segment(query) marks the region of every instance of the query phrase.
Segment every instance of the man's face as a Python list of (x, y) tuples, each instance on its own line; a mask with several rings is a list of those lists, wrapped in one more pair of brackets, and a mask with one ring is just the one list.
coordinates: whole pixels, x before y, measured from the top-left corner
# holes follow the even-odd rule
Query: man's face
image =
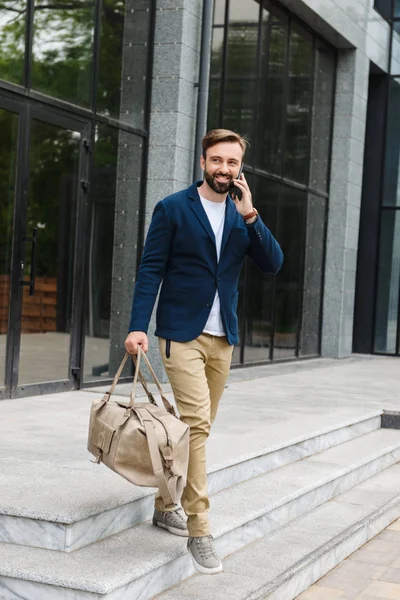
[(204, 177), (206, 182), (213, 191), (219, 194), (225, 194), (231, 190), (234, 184), (234, 179), (237, 178), (243, 158), (243, 152), (239, 143), (235, 142), (221, 142), (207, 149), (206, 158), (201, 157), (201, 166), (204, 171)]

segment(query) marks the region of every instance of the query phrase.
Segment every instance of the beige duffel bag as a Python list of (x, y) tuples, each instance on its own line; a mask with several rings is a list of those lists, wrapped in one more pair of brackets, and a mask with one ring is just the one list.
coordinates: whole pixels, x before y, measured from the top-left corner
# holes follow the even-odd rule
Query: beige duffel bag
[[(129, 404), (119, 400), (110, 400), (129, 355), (126, 354), (116, 374), (110, 389), (102, 399), (93, 401), (91, 410), (88, 441), (88, 449), (95, 457), (98, 463), (102, 462), (108, 467), (135, 485), (150, 487), (158, 487), (167, 508), (176, 506), (186, 485), (189, 451), (189, 426), (177, 418), (173, 407), (167, 400), (145, 353), (139, 348), (132, 388)], [(159, 407), (148, 388), (140, 370), (140, 361), (142, 357), (145, 361), (160, 393), (164, 407)], [(135, 395), (138, 376), (149, 399), (148, 403), (135, 403)]]

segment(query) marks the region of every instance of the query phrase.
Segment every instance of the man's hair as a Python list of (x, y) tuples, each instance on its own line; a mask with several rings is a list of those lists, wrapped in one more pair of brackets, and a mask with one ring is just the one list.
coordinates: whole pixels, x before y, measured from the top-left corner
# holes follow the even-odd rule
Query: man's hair
[(203, 137), (202, 144), (202, 153), (205, 160), (206, 156), (206, 153), (209, 148), (221, 142), (239, 143), (242, 149), (244, 155), (248, 145), (248, 143), (246, 139), (240, 135), (230, 130), (224, 129), (215, 129), (210, 131)]

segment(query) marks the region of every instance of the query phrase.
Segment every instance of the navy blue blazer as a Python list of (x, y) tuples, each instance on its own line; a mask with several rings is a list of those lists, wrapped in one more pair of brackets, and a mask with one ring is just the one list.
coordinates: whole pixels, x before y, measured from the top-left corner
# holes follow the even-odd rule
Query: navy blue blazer
[(263, 273), (276, 273), (282, 265), (283, 255), (279, 245), (259, 216), (253, 225), (246, 225), (231, 198), (227, 197), (225, 219), (220, 256), (218, 263), (214, 234), (201, 202), (197, 188), (202, 182), (196, 182), (186, 189), (165, 198), (156, 205), (148, 233), (135, 287), (129, 331), (142, 331), (146, 333), (161, 281), (162, 285), (156, 315), (156, 336), (179, 342), (191, 341), (201, 334), (208, 319), (217, 288), (219, 293), (222, 320), (228, 343), (234, 346), (238, 341), (238, 321), (237, 317), (238, 281), (244, 259), (247, 253)]

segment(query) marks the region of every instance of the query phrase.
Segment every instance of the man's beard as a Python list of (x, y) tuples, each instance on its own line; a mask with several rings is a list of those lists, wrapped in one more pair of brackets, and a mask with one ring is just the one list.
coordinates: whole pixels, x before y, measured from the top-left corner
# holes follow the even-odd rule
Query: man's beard
[(214, 174), (212, 175), (206, 171), (204, 173), (204, 177), (206, 181), (213, 191), (219, 194), (226, 194), (231, 190), (234, 185), (232, 176), (229, 181), (225, 182), (217, 182), (216, 179), (218, 175)]

